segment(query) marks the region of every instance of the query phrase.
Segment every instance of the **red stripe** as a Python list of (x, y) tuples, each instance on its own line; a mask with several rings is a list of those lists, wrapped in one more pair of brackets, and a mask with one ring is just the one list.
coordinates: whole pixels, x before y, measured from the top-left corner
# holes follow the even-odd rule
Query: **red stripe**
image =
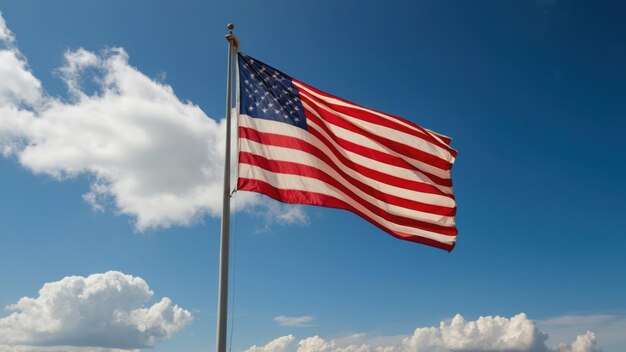
[[(435, 135), (445, 141), (443, 143), (432, 136), (433, 133), (420, 126), (402, 118), (392, 115), (373, 109), (367, 108), (321, 91), (304, 83), (292, 78), (292, 81), (297, 84), (304, 86), (305, 88), (325, 97), (335, 99), (352, 106), (376, 112), (386, 116), (398, 122), (398, 125), (406, 126), (406, 124), (423, 133), (422, 135), (418, 134), (414, 134), (415, 130), (412, 130), (411, 134), (423, 139), (431, 143), (435, 144), (448, 151), (456, 158), (457, 151), (447, 145), (451, 140), (450, 138), (437, 134)], [(354, 112), (361, 112), (371, 114), (373, 120), (365, 120), (381, 125), (385, 125), (384, 121), (391, 121), (365, 111), (353, 108), (347, 108), (350, 110), (345, 110), (341, 111), (352, 111), (345, 114), (359, 118), (364, 115), (356, 116)], [(334, 107), (346, 108), (339, 105), (328, 102), (324, 102), (323, 104), (332, 105), (335, 110), (340, 111)], [(391, 127), (395, 129), (399, 129), (401, 128)]]
[[(441, 134), (429, 130), (428, 132), (436, 136), (440, 139), (447, 145), (449, 145), (450, 144), (452, 140), (451, 138)], [(455, 152), (457, 151), (453, 149)], [(455, 156), (456, 158), (456, 153)]]
[(309, 97), (309, 93), (301, 92), (307, 95), (307, 98), (314, 99), (320, 103), (338, 112), (363, 121), (397, 130), (423, 140), (428, 143), (435, 145), (451, 154), (454, 158), (458, 154), (454, 149), (450, 148), (447, 144), (443, 143), (432, 136), (427, 130), (426, 134), (411, 128), (405, 124), (401, 124), (396, 120), (385, 119), (369, 111), (359, 109), (355, 107), (335, 104), (327, 101), (322, 101), (313, 96)]
[[(305, 114), (308, 120), (312, 121), (317, 125), (341, 147), (344, 149), (374, 160), (413, 171), (417, 171), (429, 178), (435, 184), (447, 187), (452, 187), (452, 181), (448, 178), (443, 178), (420, 169), (397, 156), (369, 148), (361, 145), (341, 138), (335, 135), (322, 120), (305, 109)], [(334, 150), (337, 149), (328, 140), (324, 135), (311, 126), (307, 126), (308, 132), (315, 136), (330, 148)]]
[(454, 248), (455, 244), (444, 243), (431, 239), (414, 235), (395, 232), (381, 225), (347, 203), (336, 198), (314, 192), (291, 190), (279, 189), (263, 181), (245, 178), (238, 178), (237, 190), (241, 190), (250, 191), (264, 194), (278, 201), (293, 204), (305, 204), (343, 209), (354, 213), (396, 238), (412, 242), (419, 243), (439, 248), (450, 251)]
[[(319, 138), (322, 143), (327, 146), (343, 165), (352, 169), (358, 173), (382, 183), (419, 192), (439, 195), (454, 199), (452, 195), (444, 193), (434, 186), (427, 183), (409, 180), (363, 166), (350, 160), (343, 154), (338, 151), (331, 143), (327, 141), (320, 134)], [(307, 152), (323, 160), (346, 178), (353, 178), (344, 172), (340, 166), (336, 165), (329, 156), (315, 145), (301, 139), (272, 133), (265, 133), (246, 127), (239, 127), (240, 138), (245, 138), (263, 144), (281, 147), (297, 149)]]
[(431, 223), (416, 219), (394, 214), (389, 212), (385, 209), (366, 201), (331, 176), (326, 173), (322, 170), (314, 167), (297, 163), (284, 161), (270, 160), (264, 157), (245, 152), (240, 152), (238, 161), (242, 164), (247, 164), (257, 166), (273, 173), (284, 174), (289, 174), (317, 179), (341, 191), (355, 202), (361, 205), (389, 222), (450, 236), (454, 236), (458, 233), (455, 227), (449, 227)]
[(361, 135), (370, 140), (377, 142), (385, 147), (399, 155), (404, 155), (443, 170), (450, 170), (452, 166), (450, 162), (437, 156), (399, 142), (388, 139), (365, 130), (362, 128), (352, 124), (327, 110), (316, 106), (314, 101), (301, 92), (300, 96), (302, 101), (307, 103), (311, 108), (317, 112), (324, 121), (331, 124)]
[[(355, 178), (350, 176), (343, 172), (335, 165), (329, 164), (330, 167), (338, 173), (352, 185), (369, 195), (385, 203), (409, 209), (444, 216), (454, 216), (456, 212), (456, 207), (449, 207), (425, 203), (412, 200), (385, 193)], [(260, 166), (264, 168), (266, 164), (257, 164), (254, 158), (262, 158), (254, 154), (242, 151), (240, 154), (248, 164)], [(311, 166), (285, 161), (275, 161), (279, 163), (290, 163), (288, 165), (308, 167), (323, 172), (323, 170)], [(322, 179), (308, 174), (303, 176), (313, 177), (335, 186), (334, 182), (328, 182), (326, 178)], [(346, 187), (333, 177), (324, 173), (335, 182), (342, 187)], [(322, 152), (318, 150), (312, 150), (310, 154), (314, 155)], [(295, 174), (299, 174), (288, 169), (287, 171), (280, 173)], [(356, 197), (362, 198), (355, 194)]]

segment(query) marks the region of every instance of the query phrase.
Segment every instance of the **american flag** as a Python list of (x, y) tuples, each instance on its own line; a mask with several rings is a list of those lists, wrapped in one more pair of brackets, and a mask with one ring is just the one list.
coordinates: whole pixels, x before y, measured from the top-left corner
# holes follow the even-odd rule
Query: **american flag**
[(239, 156), (237, 189), (261, 193), (286, 203), (315, 205), (349, 210), (397, 238), (441, 248), (450, 251), (454, 248), (457, 232), (455, 221), (456, 205), (452, 190), (451, 169), (457, 153), (449, 146), (450, 138), (430, 131), (401, 118), (363, 107), (325, 93), (299, 81), (243, 53), (238, 54), (240, 104), (239, 119)]

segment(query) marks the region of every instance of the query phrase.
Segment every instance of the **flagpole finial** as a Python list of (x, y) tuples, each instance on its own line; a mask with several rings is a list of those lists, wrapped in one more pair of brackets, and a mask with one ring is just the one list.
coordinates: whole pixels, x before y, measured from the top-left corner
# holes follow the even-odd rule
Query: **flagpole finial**
[(239, 41), (235, 35), (233, 33), (233, 29), (235, 28), (233, 23), (228, 23), (227, 26), (228, 31), (229, 29), (229, 34), (226, 35), (226, 39), (232, 44), (235, 49), (238, 49), (239, 47)]

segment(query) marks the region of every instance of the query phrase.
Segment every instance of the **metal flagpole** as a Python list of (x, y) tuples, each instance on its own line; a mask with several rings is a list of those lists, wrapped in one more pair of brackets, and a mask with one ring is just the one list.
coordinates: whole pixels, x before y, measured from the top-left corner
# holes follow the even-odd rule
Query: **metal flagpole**
[(219, 285), (218, 294), (217, 327), (216, 337), (217, 335), (216, 352), (226, 352), (227, 334), (228, 281), (229, 271), (230, 222), (230, 164), (231, 142), (231, 121), (232, 99), (232, 65), (234, 58), (235, 51), (239, 46), (239, 41), (233, 33), (234, 25), (230, 22), (227, 27), (229, 31), (226, 38), (229, 43), (228, 54), (227, 89), (226, 104), (226, 130), (224, 176), (223, 201), (223, 206), (221, 226), (220, 255)]

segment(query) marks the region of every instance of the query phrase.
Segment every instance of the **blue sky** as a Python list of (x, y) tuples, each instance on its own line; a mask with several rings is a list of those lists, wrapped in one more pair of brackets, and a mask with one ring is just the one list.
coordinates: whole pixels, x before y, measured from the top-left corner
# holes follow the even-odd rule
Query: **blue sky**
[[(145, 280), (155, 295), (141, 303), (148, 307), (167, 297), (194, 320), (165, 321), (181, 328), (157, 338), (153, 351), (205, 351), (214, 347), (218, 263), (219, 211), (219, 157), (226, 77), (226, 23), (233, 22), (243, 51), (302, 81), (353, 102), (397, 115), (451, 137), (459, 155), (453, 171), (459, 233), (457, 245), (452, 253), (394, 239), (349, 212), (312, 207), (287, 207), (259, 198), (237, 195), (234, 225), (234, 350), (245, 350), (291, 334), (298, 341), (317, 335), (340, 346), (350, 337), (358, 344), (393, 344), (414, 333), (416, 328), (436, 326), (460, 313), (467, 321), (496, 315), (510, 319), (522, 312), (550, 337), (546, 345), (569, 344), (589, 329), (597, 335), (597, 346), (611, 352), (626, 344), (620, 333), (626, 326), (626, 231), (623, 227), (626, 169), (624, 129), (626, 125), (626, 26), (623, 22), (626, 6), (617, 2), (503, 1), (446, 2), (438, 1), (342, 2), (238, 1), (0, 1), (0, 10), (14, 41), (5, 40), (4, 49), (29, 66), (0, 66), (0, 110), (0, 181), (0, 306), (15, 305), (22, 296), (37, 298), (40, 287), (73, 275), (84, 277), (113, 270)], [(91, 140), (112, 148), (111, 154), (97, 156), (87, 147)], [(32, 112), (40, 121), (17, 116), (19, 109)], [(25, 88), (11, 90), (18, 78), (24, 80)], [(0, 321), (0, 346), (7, 326)], [(119, 86), (107, 92), (107, 78)], [(142, 145), (142, 132), (154, 138)]]

